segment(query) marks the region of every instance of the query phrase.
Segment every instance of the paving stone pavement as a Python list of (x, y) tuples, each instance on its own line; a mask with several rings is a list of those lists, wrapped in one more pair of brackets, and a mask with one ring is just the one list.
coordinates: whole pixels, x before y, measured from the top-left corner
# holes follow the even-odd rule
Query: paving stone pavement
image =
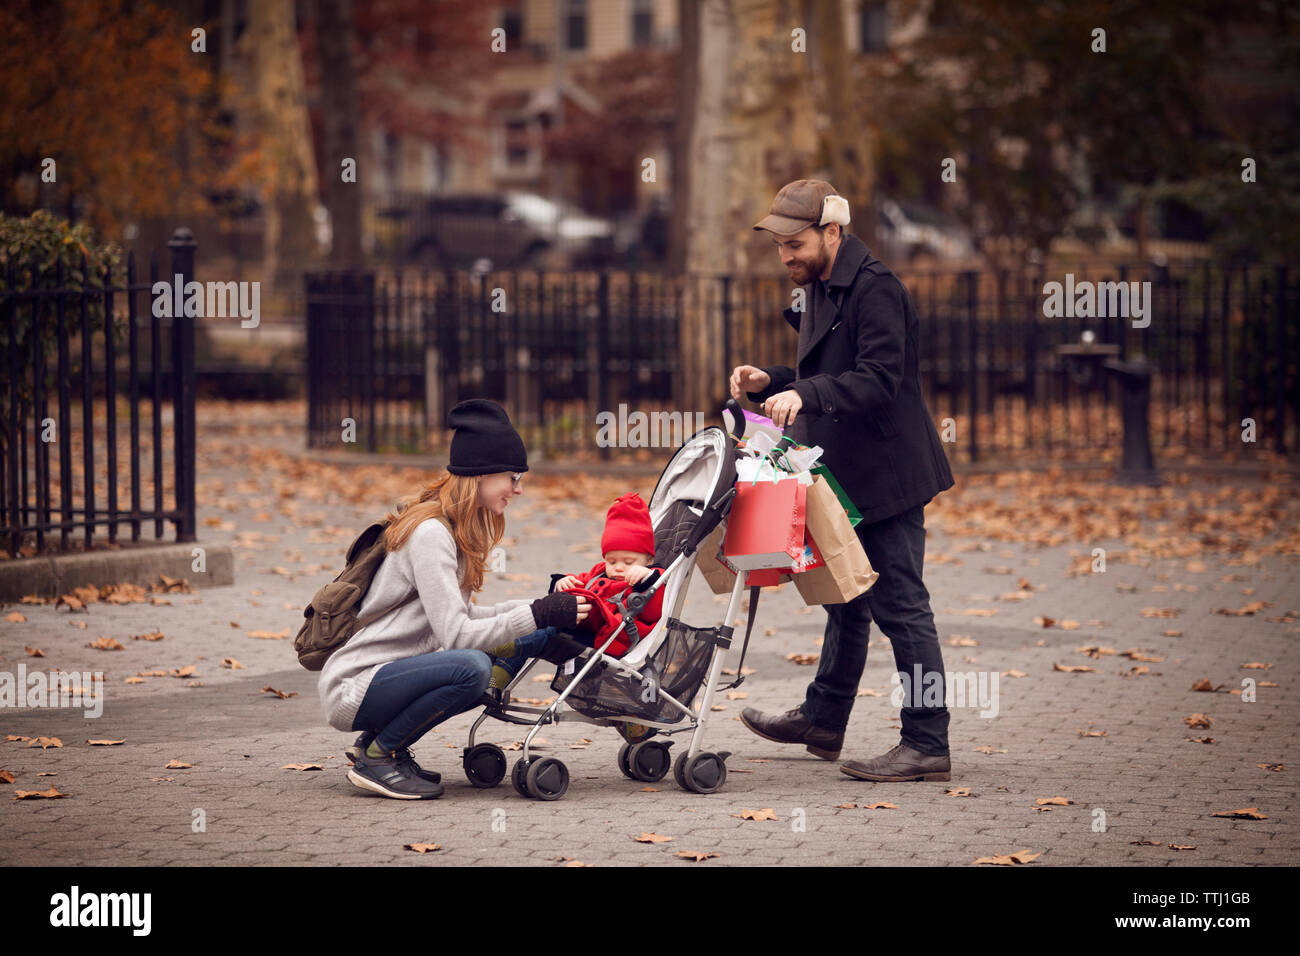
[[(792, 663), (787, 654), (817, 654), (825, 613), (804, 608), (792, 587), (763, 593), (743, 694), (710, 715), (709, 748), (732, 752), (725, 789), (711, 796), (683, 792), (668, 778), (650, 788), (616, 769), (617, 733), (577, 722), (546, 727), (544, 752), (564, 759), (573, 778), (566, 798), (549, 804), (521, 799), (508, 784), (481, 791), (466, 782), (459, 760), (472, 714), (451, 719), (415, 745), (417, 759), (444, 774), (445, 796), (430, 802), (394, 802), (357, 789), (344, 778), (346, 736), (324, 724), (313, 674), (298, 667), (289, 640), (253, 639), (250, 631), (296, 631), (305, 600), (337, 571), (346, 543), (374, 514), (313, 481), (317, 468), (301, 454), (301, 430), (289, 423), (250, 423), (206, 416), (200, 436), (200, 543), (226, 541), (236, 547), (236, 585), (167, 595), (170, 604), (91, 605), (83, 614), (48, 605), (19, 607), (24, 623), (0, 622), (0, 671), (103, 671), (107, 690), (102, 716), (88, 719), (80, 709), (0, 708), (0, 768), (16, 776), (8, 791), (58, 788), (64, 799), (0, 799), (0, 863), (9, 865), (446, 864), (551, 865), (970, 865), (979, 857), (1029, 850), (1041, 854), (1033, 865), (1283, 865), (1296, 863), (1297, 623), (1279, 618), (1300, 605), (1297, 556), (1275, 556), (1251, 565), (1207, 557), (1203, 571), (1187, 571), (1187, 559), (1111, 565), (1105, 573), (1068, 574), (1099, 541), (1044, 548), (950, 537), (932, 505), (927, 578), (948, 670), (998, 675), (995, 715), (977, 702), (951, 710), (952, 782), (893, 784), (858, 782), (800, 748), (762, 741), (738, 723), (742, 706), (781, 711), (797, 705), (815, 668)], [(491, 575), (480, 603), (544, 593), (550, 571), (588, 568), (594, 561), (604, 511), (527, 492), (507, 511), (507, 573)], [(888, 639), (875, 631), (842, 760), (880, 754), (899, 740)], [(683, 619), (697, 625), (719, 624), (725, 607), (696, 575)], [(1266, 612), (1230, 618), (1210, 611), (1249, 600), (1272, 602)], [(489, 721), (484, 738), (507, 746), (523, 737), (519, 728)], [(192, 666), (196, 674), (123, 683), (130, 675)], [(1231, 694), (1246, 676), (1263, 682), (1253, 703)], [(1212, 813), (1256, 806), (1264, 820), (1217, 818)], [(42, 749), (5, 735), (59, 737), (64, 746)], [(86, 648), (99, 635), (120, 640), (121, 652)], [(745, 809), (772, 808), (775, 821), (740, 820)], [(1213, 718), (1210, 729), (1192, 729), (1182, 720), (1197, 712)], [(702, 864), (676, 857), (680, 850), (717, 854)], [(625, 485), (649, 497), (655, 474)], [(1177, 609), (1177, 618), (1143, 617), (1152, 606)], [(1040, 810), (1035, 801), (1059, 795), (1073, 802)], [(1121, 652), (1093, 657), (1076, 650), (1089, 644)], [(1192, 691), (1202, 677), (1221, 687), (1217, 694)], [(550, 697), (549, 684), (538, 682), (520, 693)], [(436, 842), (441, 850), (420, 855), (403, 847)], [(321, 764), (322, 772), (281, 769), (297, 762)], [(639, 843), (646, 832), (671, 836), (669, 843)], [(297, 463), (265, 467), (270, 451)], [(1087, 665), (1092, 672), (1056, 672), (1053, 665)], [(1028, 599), (1006, 599), (1024, 577)], [(1041, 626), (1044, 615), (1079, 627)], [(119, 746), (87, 746), (102, 738), (126, 740)], [(160, 629), (162, 641), (131, 639)]]

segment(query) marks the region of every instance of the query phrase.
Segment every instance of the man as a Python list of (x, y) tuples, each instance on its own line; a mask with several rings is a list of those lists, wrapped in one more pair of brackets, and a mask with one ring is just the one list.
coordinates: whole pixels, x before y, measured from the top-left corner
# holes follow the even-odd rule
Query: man
[(739, 401), (743, 392), (800, 444), (822, 446), (824, 462), (864, 516), (856, 531), (879, 578), (872, 589), (846, 604), (826, 605), (827, 619), (818, 671), (801, 706), (779, 716), (747, 708), (740, 718), (750, 730), (771, 741), (803, 744), (818, 757), (837, 760), (866, 659), (870, 623), (874, 619), (892, 643), (897, 670), (906, 677), (900, 744), (871, 760), (845, 762), (840, 769), (854, 778), (877, 781), (950, 780), (942, 655), (922, 574), (925, 538), (923, 505), (954, 484), (948, 461), (920, 390), (917, 317), (904, 285), (856, 236), (842, 234), (849, 221), (848, 203), (824, 180), (797, 180), (780, 189), (767, 216), (753, 227), (769, 231), (793, 282), (807, 288), (807, 310), (785, 309), (784, 316), (798, 332), (797, 368), (738, 366), (731, 375), (730, 392)]

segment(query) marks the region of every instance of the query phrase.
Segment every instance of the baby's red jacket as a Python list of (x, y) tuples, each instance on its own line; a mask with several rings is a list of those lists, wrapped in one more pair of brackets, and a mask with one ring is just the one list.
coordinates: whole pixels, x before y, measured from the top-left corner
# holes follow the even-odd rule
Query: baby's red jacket
[[(589, 598), (592, 608), (586, 619), (577, 625), (578, 629), (594, 632), (594, 646), (599, 647), (622, 620), (611, 601), (626, 590), (634, 590), (627, 582), (607, 577), (605, 573), (606, 564), (603, 560), (585, 574), (575, 575), (580, 583), (579, 587), (572, 588), (564, 593), (583, 594)], [(664, 589), (660, 587), (635, 620), (641, 639), (648, 634), (661, 617)], [(605, 651), (613, 657), (621, 657), (631, 648), (626, 632), (622, 632)], [(662, 575), (663, 569), (651, 567), (651, 571), (659, 571)]]

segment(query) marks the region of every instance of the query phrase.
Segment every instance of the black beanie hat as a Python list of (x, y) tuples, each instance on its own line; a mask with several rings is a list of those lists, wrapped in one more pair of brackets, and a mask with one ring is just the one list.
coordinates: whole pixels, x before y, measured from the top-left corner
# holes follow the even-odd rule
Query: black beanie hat
[(500, 405), (485, 399), (473, 399), (457, 403), (448, 416), (448, 427), (455, 430), (450, 445), (450, 461), (446, 469), (452, 474), (469, 476), (509, 472), (524, 472), (528, 470), (526, 451), (523, 441), (511, 423), (506, 412)]

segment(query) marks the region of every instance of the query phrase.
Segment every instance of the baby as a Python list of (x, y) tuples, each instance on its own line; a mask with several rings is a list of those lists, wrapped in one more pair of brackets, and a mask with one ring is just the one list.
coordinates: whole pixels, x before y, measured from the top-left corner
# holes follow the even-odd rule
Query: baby
[[(609, 509), (601, 542), (604, 560), (583, 574), (562, 576), (554, 584), (554, 590), (583, 594), (591, 600), (591, 612), (577, 628), (585, 633), (576, 636), (589, 646), (601, 647), (622, 619), (612, 600), (629, 591), (643, 592), (657, 581), (663, 569), (653, 568), (654, 536), (647, 505), (636, 493), (620, 496)], [(493, 649), (495, 658), (490, 687), (502, 690), (519, 671), (528, 657), (546, 656), (547, 645), (558, 632), (557, 628), (544, 628)], [(636, 618), (637, 639), (648, 634), (662, 614), (663, 590), (659, 589)], [(632, 638), (623, 630), (604, 651), (614, 657), (622, 657), (632, 646)]]

